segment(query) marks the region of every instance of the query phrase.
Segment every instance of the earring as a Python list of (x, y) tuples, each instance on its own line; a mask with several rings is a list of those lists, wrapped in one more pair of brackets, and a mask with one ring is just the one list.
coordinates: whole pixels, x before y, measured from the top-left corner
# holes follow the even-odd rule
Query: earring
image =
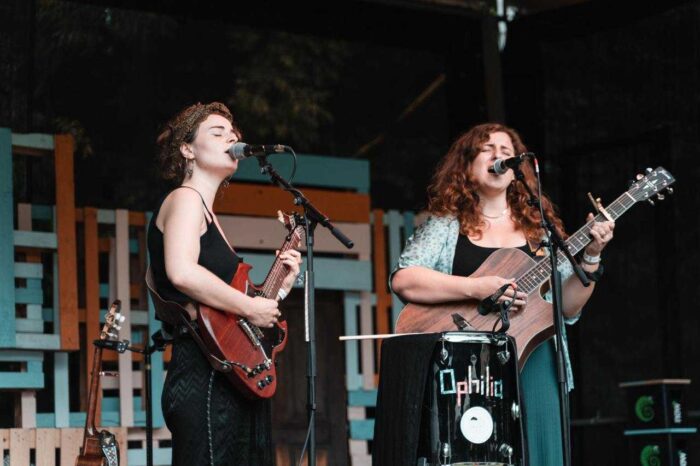
[(228, 188), (228, 187), (230, 183), (228, 178), (227, 178), (223, 181), (222, 186), (224, 189)]
[(186, 170), (185, 168), (186, 174), (190, 177), (191, 177), (193, 173), (193, 159), (187, 159), (186, 166)]

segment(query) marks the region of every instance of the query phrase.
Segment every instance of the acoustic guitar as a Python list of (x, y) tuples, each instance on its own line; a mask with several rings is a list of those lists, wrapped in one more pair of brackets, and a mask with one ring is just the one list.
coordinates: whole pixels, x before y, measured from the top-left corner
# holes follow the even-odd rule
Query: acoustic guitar
[[(76, 459), (76, 466), (119, 466), (119, 451), (116, 437), (106, 430), (98, 431), (95, 425), (95, 415), (99, 394), (100, 380), (102, 361), (102, 346), (98, 345), (96, 340), (88, 397), (88, 409), (85, 426), (83, 442), (79, 455)], [(112, 303), (105, 319), (105, 323), (100, 334), (99, 341), (114, 340), (118, 339), (118, 332), (121, 328), (119, 324), (124, 321), (124, 317), (119, 312), (122, 303), (118, 299)]]
[[(551, 260), (535, 260), (521, 250), (510, 248), (504, 248), (494, 252), (487, 259), (470, 277), (493, 276), (516, 277), (517, 289), (528, 294), (527, 304), (524, 310), (509, 315), (510, 323), (508, 334), (514, 337), (517, 346), (519, 367), (523, 367), (527, 359), (537, 346), (554, 335), (554, 328), (552, 306), (542, 298), (541, 287), (548, 282), (551, 272)], [(481, 315), (477, 310), (479, 302), (475, 300), (434, 304), (419, 304), (411, 303), (405, 306), (398, 316), (395, 328), (395, 333), (430, 333), (456, 330), (453, 315), (458, 314), (466, 320), (467, 329), (477, 331), (492, 331), (499, 318), (498, 314)], [(661, 166), (654, 170), (648, 169), (646, 175), (638, 175), (636, 181), (631, 184), (630, 188), (605, 209), (615, 221), (640, 200), (654, 203), (653, 196), (663, 200), (663, 190), (673, 191), (669, 186), (675, 182), (674, 177)], [(567, 239), (565, 243), (571, 254), (575, 255), (584, 249), (592, 240), (589, 232), (594, 222), (589, 222)], [(564, 253), (560, 251), (557, 258), (559, 264), (567, 261)], [(594, 220), (601, 222), (606, 220), (603, 214), (598, 214)]]

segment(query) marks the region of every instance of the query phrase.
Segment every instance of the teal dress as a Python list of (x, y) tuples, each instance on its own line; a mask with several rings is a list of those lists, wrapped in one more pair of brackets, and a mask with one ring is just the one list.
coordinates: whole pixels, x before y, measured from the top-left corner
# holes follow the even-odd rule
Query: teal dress
[[(560, 406), (556, 367), (554, 340), (548, 340), (533, 351), (521, 372), (522, 401), (525, 409), (525, 424), (528, 440), (529, 465), (534, 466), (558, 466), (563, 464)], [(461, 236), (463, 244), (465, 237), (459, 234), (459, 222), (451, 217), (440, 217), (430, 216), (408, 240), (397, 264), (391, 274), (390, 281), (396, 271), (411, 266), (424, 266), (446, 274), (471, 275), (459, 270), (453, 270), (455, 254)], [(568, 390), (573, 389), (573, 378), (565, 333), (563, 351), (566, 367)], [(469, 252), (479, 257), (477, 266), (496, 249), (490, 248), (481, 248), (473, 244)], [(563, 281), (572, 274), (571, 266), (567, 263), (558, 265)], [(577, 316), (571, 319), (564, 319), (569, 326), (579, 320)], [(551, 293), (547, 293), (544, 298), (551, 302)]]

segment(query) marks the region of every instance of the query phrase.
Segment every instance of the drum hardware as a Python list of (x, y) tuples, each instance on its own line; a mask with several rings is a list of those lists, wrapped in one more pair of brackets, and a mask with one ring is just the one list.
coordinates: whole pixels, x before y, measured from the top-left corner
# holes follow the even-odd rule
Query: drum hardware
[(520, 415), (520, 409), (518, 403), (514, 402), (513, 403), (511, 407), (511, 413), (513, 420), (515, 420), (519, 419)]
[(497, 357), (501, 365), (505, 365), (510, 359), (510, 352), (506, 349), (502, 350), (497, 353)]
[(499, 451), (504, 458), (508, 458), (508, 463), (510, 464), (511, 463), (511, 459), (514, 452), (513, 448), (509, 445), (505, 443), (504, 443), (499, 446)]
[(441, 464), (445, 465), (449, 465), (450, 464), (451, 456), (451, 448), (449, 443), (443, 443), (441, 449), (441, 457), (442, 459)]

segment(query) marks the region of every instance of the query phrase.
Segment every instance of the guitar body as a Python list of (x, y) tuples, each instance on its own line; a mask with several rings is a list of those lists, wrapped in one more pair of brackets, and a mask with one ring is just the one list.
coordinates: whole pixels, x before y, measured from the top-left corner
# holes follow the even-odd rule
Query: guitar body
[(78, 466), (107, 466), (107, 461), (101, 449), (99, 434), (86, 434), (84, 440), (80, 455), (77, 457), (75, 465)]
[[(253, 399), (273, 397), (277, 384), (276, 363), (278, 353), (283, 350), (287, 342), (287, 321), (281, 321), (271, 328), (263, 329), (254, 326), (238, 315), (222, 311), (200, 304), (198, 312), (199, 332), (211, 352), (220, 359), (234, 363), (231, 371), (226, 373), (231, 382), (247, 397)], [(230, 284), (234, 288), (252, 297), (262, 295), (261, 290), (250, 282), (249, 275), (252, 266), (241, 261)]]
[[(477, 310), (478, 300), (459, 301), (437, 304), (407, 304), (399, 314), (396, 324), (396, 333), (429, 333), (458, 330), (452, 318), (453, 313), (460, 314), (475, 331), (492, 331), (498, 319), (498, 314), (480, 315)], [(528, 297), (526, 309), (509, 314), (510, 327), (507, 333), (515, 339), (518, 353), (518, 360), (521, 370), (529, 356), (537, 346), (554, 335), (552, 305), (541, 297), (539, 286)], [(471, 276), (475, 278), (485, 276), (520, 277), (530, 270), (537, 262), (521, 250), (509, 248), (494, 251)]]

